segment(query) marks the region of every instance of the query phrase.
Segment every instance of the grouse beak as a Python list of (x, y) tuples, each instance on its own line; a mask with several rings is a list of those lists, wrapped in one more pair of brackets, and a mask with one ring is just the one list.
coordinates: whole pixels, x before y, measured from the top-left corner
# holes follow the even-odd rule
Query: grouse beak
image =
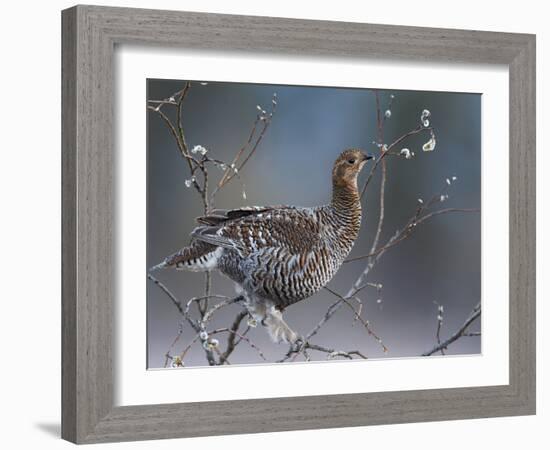
[(375, 159), (375, 156), (373, 154), (369, 153), (364, 153), (362, 154), (363, 158), (363, 161), (369, 161), (367, 160)]

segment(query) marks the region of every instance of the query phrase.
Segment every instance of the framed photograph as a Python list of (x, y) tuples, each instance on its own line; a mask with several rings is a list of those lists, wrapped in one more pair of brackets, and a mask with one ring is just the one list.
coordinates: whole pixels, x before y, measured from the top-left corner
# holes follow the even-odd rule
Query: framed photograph
[(63, 341), (62, 437), (84, 443), (217, 435), (530, 414), (535, 413), (535, 39), (533, 35), (86, 6), (63, 10)]
[[(149, 272), (147, 315), (148, 368), (184, 367), (350, 359), (413, 357), (425, 354), (480, 354), (481, 242), (481, 94), (349, 88), (149, 79), (148, 83), (148, 151), (147, 252)], [(471, 312), (467, 327), (450, 342), (441, 341), (446, 328), (461, 325)], [(179, 132), (184, 140), (169, 141), (178, 125), (172, 121), (180, 109)], [(399, 326), (402, 336), (386, 343), (383, 335), (393, 335)], [(397, 250), (411, 238), (411, 249)], [(386, 303), (384, 286), (393, 291)], [(286, 199), (294, 205), (279, 206)], [(436, 142), (444, 143), (441, 152)]]

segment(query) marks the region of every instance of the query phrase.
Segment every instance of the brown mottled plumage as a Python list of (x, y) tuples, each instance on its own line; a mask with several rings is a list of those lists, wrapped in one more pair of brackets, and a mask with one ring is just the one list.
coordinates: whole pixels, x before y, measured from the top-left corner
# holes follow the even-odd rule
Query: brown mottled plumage
[(335, 161), (332, 173), (333, 194), (331, 204), (308, 208), (288, 206), (251, 207), (226, 211), (217, 210), (206, 216), (197, 219), (202, 225), (193, 230), (191, 245), (168, 257), (158, 267), (172, 267), (194, 271), (218, 270), (236, 282), (245, 299), (248, 310), (252, 316), (266, 326), (275, 341), (295, 342), (297, 336), (282, 319), (281, 313), (287, 306), (311, 296), (328, 283), (349, 253), (359, 232), (361, 220), (361, 206), (357, 183), (357, 177), (366, 161), (372, 157), (356, 149), (343, 151)]

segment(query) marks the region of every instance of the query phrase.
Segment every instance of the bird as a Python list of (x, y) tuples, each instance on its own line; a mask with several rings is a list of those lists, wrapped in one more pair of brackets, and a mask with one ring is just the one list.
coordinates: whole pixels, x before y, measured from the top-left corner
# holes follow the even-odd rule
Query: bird
[(332, 198), (326, 205), (311, 207), (285, 206), (254, 206), (228, 210), (215, 210), (196, 219), (199, 224), (192, 232), (190, 245), (167, 257), (152, 269), (169, 268), (199, 272), (217, 270), (235, 282), (239, 300), (243, 301), (253, 322), (264, 324), (273, 342), (295, 344), (300, 338), (285, 322), (282, 315), (286, 308), (315, 294), (331, 280), (350, 252), (359, 233), (362, 215), (361, 201), (358, 185), (358, 176), (367, 161), (375, 157), (359, 149), (352, 148), (343, 151), (335, 160), (332, 171)]

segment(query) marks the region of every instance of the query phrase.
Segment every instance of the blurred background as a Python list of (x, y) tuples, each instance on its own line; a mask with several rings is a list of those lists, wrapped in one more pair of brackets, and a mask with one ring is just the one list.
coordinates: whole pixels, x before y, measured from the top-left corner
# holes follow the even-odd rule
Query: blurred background
[[(322, 205), (330, 200), (332, 163), (342, 149), (356, 146), (377, 153), (376, 106), (373, 90), (363, 89), (222, 83), (208, 81), (206, 85), (194, 81), (185, 102), (182, 116), (188, 146), (203, 145), (211, 156), (228, 162), (246, 141), (258, 112), (257, 105), (269, 111), (273, 94), (277, 94), (277, 109), (270, 127), (255, 154), (240, 175), (246, 186), (246, 201), (242, 195), (242, 185), (235, 179), (216, 197), (216, 207), (229, 209), (247, 205), (284, 204), (302, 206)], [(437, 309), (436, 302), (445, 308), (441, 336), (444, 340), (460, 326), (480, 299), (481, 277), (481, 214), (458, 212), (435, 217), (419, 226), (413, 235), (387, 252), (370, 273), (368, 281), (384, 285), (381, 294), (374, 289), (362, 290), (363, 316), (389, 349), (387, 354), (357, 321), (353, 326), (353, 313), (346, 307), (340, 309), (313, 339), (314, 343), (342, 350), (359, 349), (370, 358), (418, 356), (436, 345)], [(436, 129), (437, 145), (433, 152), (422, 152), (422, 146), (429, 138), (429, 132), (410, 137), (401, 144), (415, 153), (415, 158), (388, 157), (384, 231), (379, 242), (384, 243), (414, 214), (420, 197), (426, 201), (443, 188), (447, 178), (458, 177), (448, 189), (449, 199), (435, 207), (480, 208), (481, 164), (481, 94), (380, 90), (379, 95), (382, 112), (386, 110), (392, 94), (391, 116), (384, 122), (384, 142), (388, 144), (419, 125), (421, 112), (427, 108), (431, 113), (430, 122)], [(148, 111), (147, 268), (189, 243), (189, 235), (203, 209), (198, 194), (184, 182), (190, 178), (189, 170), (164, 122), (155, 112)], [(164, 367), (166, 353), (180, 329), (181, 315), (159, 288), (149, 281), (147, 285), (147, 368)], [(284, 320), (299, 334), (305, 334), (320, 320), (335, 297), (324, 289), (312, 297), (287, 308)], [(378, 220), (379, 173), (376, 174), (363, 201), (362, 229), (350, 257), (369, 253)], [(203, 295), (204, 274), (166, 270), (154, 274), (184, 303), (192, 297)], [(364, 260), (343, 265), (328, 286), (344, 295), (364, 268)], [(269, 362), (280, 359), (289, 347), (271, 342), (265, 330), (260, 325), (247, 334), (262, 350)], [(149, 79), (148, 99), (163, 100), (183, 88), (185, 81)], [(481, 352), (481, 338), (476, 336), (461, 338), (448, 348), (447, 354), (475, 354)], [(230, 358), (232, 364), (263, 363), (255, 350), (242, 342)], [(240, 306), (221, 308), (212, 322), (213, 328), (229, 326)], [(212, 293), (234, 296), (234, 283), (214, 272)], [(185, 366), (203, 366), (207, 364), (202, 347), (197, 343), (186, 355)], [(178, 354), (194, 337), (194, 331), (185, 323), (179, 340), (171, 353)], [(326, 360), (326, 353), (311, 352), (312, 360)], [(479, 320), (468, 331), (480, 331)], [(368, 174), (368, 166), (360, 178), (360, 186)], [(217, 180), (223, 171), (211, 169)]]

